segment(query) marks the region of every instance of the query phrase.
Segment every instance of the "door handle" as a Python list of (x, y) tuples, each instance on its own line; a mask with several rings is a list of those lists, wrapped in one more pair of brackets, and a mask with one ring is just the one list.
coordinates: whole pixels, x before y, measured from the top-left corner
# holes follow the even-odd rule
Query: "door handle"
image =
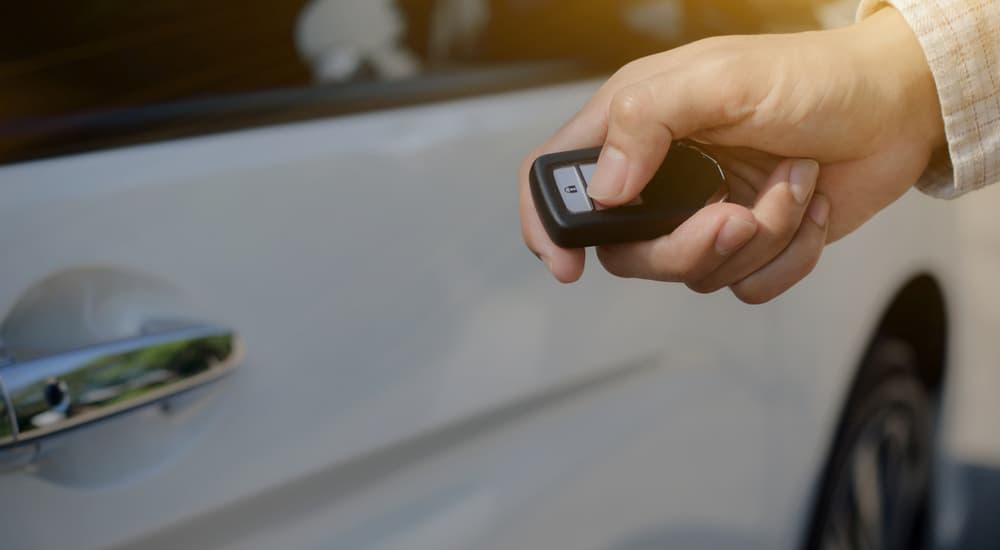
[(241, 360), (242, 346), (234, 330), (208, 325), (186, 325), (68, 352), (19, 361), (0, 362), (0, 451), (9, 450), (106, 419), (170, 397), (216, 380), (232, 371)]

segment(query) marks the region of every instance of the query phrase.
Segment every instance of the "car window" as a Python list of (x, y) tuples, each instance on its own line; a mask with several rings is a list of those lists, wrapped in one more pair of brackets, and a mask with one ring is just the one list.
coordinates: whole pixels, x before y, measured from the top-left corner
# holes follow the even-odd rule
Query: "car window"
[(799, 29), (817, 26), (817, 4), (802, 0), (357, 0), (142, 0), (37, 0), (7, 5), (0, 35), (0, 163), (125, 144), (543, 84), (607, 72), (629, 60), (713, 34)]

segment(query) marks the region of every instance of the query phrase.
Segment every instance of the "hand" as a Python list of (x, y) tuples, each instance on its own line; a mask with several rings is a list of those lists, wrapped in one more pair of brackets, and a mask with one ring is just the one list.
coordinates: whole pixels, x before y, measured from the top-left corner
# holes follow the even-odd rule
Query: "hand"
[(728, 286), (745, 303), (764, 303), (785, 291), (813, 270), (825, 244), (845, 236), (905, 193), (924, 171), (934, 149), (944, 144), (944, 131), (934, 83), (919, 43), (897, 10), (886, 7), (856, 26), (835, 30), (782, 35), (716, 37), (635, 61), (620, 69), (568, 123), (523, 162), (520, 177), (521, 226), (525, 241), (562, 283), (578, 280), (584, 269), (584, 251), (562, 249), (551, 242), (538, 219), (528, 186), (528, 172), (535, 157), (545, 153), (604, 144), (589, 194), (605, 206), (623, 205), (635, 198), (659, 167), (672, 141), (685, 138), (699, 142), (720, 161), (727, 174), (728, 202), (707, 205), (669, 235), (655, 240), (598, 248), (598, 257), (605, 268), (614, 275), (684, 283), (697, 292), (712, 292)]

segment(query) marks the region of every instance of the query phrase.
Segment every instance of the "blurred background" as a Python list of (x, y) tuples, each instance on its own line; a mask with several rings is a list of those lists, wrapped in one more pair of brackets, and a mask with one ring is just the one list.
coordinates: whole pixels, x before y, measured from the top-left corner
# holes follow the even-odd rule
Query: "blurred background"
[[(710, 35), (797, 30), (850, 23), (856, 4), (851, 0), (453, 0), (259, 0), (201, 2), (193, 0), (84, 0), (76, 1), (43, 0), (6, 6), (4, 32), (0, 34), (0, 162), (156, 139), (365, 109), (364, 96), (390, 101), (430, 78), (467, 75), (490, 68), (558, 63), (575, 71), (551, 71), (552, 80), (578, 78), (581, 72), (608, 73), (629, 60)], [(374, 82), (397, 83), (353, 94), (349, 91)]]

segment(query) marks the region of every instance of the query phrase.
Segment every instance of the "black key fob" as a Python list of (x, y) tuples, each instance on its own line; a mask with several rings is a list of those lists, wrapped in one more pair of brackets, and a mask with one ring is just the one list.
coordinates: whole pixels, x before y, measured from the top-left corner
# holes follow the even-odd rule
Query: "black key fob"
[(707, 200), (725, 183), (725, 175), (718, 162), (691, 143), (681, 141), (673, 144), (662, 165), (636, 201), (625, 206), (603, 209), (588, 197), (586, 190), (594, 172), (601, 148), (584, 149), (543, 155), (535, 160), (530, 175), (530, 184), (535, 206), (547, 232), (555, 244), (565, 248), (575, 248), (647, 240), (668, 234), (706, 204)]

